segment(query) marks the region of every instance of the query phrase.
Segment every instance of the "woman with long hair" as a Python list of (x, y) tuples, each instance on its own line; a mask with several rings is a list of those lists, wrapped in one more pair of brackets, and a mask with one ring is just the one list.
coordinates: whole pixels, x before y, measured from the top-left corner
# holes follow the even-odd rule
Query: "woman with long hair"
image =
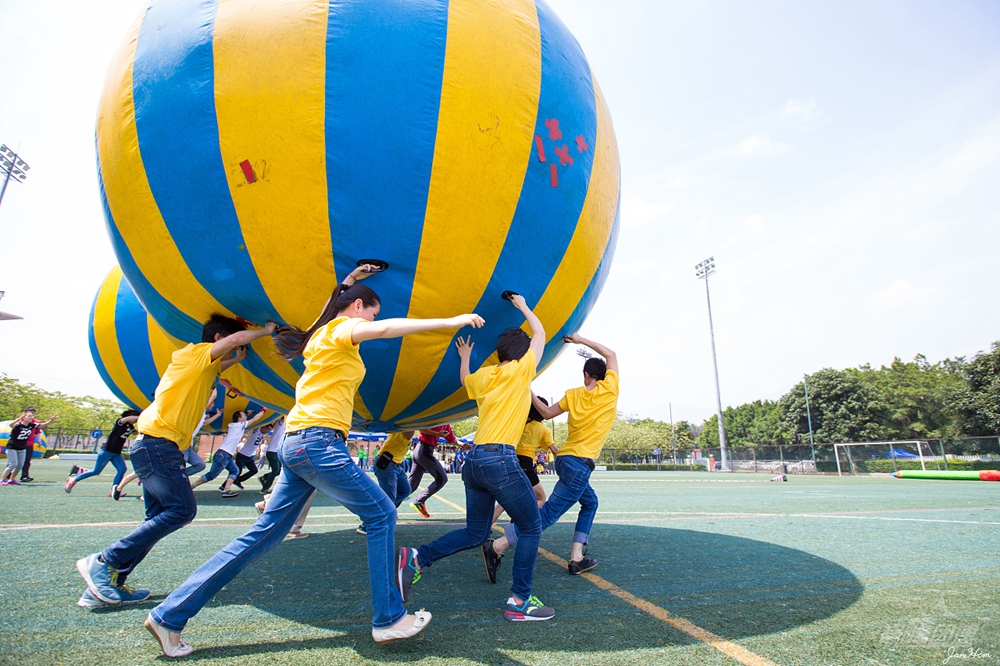
[(377, 484), (352, 461), (345, 442), (352, 421), (355, 396), (366, 372), (358, 344), (369, 340), (391, 338), (440, 329), (459, 329), (465, 326), (481, 327), (485, 321), (475, 313), (443, 319), (392, 319), (376, 322), (381, 302), (376, 292), (356, 282), (377, 269), (367, 264), (355, 269), (334, 291), (316, 322), (307, 331), (283, 326), (274, 338), (279, 350), (290, 359), (302, 353), (306, 369), (296, 385), (296, 403), (286, 418), (286, 431), (278, 453), (283, 468), (264, 512), (250, 531), (222, 549), (149, 613), (145, 626), (156, 637), (167, 656), (183, 656), (193, 649), (180, 639), (180, 632), (195, 614), (250, 563), (282, 541), (315, 489), (326, 493), (360, 518), (367, 527), (367, 550), (373, 611), (372, 636), (379, 644), (416, 635), (432, 620), (429, 612), (407, 613), (403, 606), (403, 595), (396, 582), (394, 536), (396, 508)]

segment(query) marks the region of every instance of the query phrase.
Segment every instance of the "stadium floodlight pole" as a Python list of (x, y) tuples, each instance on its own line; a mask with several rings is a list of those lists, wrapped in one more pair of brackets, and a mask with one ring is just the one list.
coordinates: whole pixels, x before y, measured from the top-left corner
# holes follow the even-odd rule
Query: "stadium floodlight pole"
[(3, 144), (0, 148), (0, 171), (4, 176), (3, 184), (0, 188), (0, 203), (2, 203), (3, 197), (9, 181), (13, 178), (17, 182), (24, 182), (30, 166), (20, 159), (17, 152)]
[(804, 374), (804, 385), (805, 401), (807, 413), (807, 419), (813, 463), (815, 464), (815, 455), (813, 431), (811, 423), (811, 415), (809, 403), (807, 380), (807, 376)]
[(676, 467), (676, 448), (675, 435), (674, 424), (672, 416), (672, 403), (668, 403), (669, 416), (670, 420), (671, 432), (672, 460), (675, 467)]
[(721, 469), (728, 472), (726, 441), (718, 370), (715, 344), (714, 339), (714, 327), (712, 319), (709, 289), (709, 276), (715, 273), (714, 257), (710, 257), (696, 265), (696, 277), (705, 281), (712, 353), (716, 390), (718, 423), (721, 453)]

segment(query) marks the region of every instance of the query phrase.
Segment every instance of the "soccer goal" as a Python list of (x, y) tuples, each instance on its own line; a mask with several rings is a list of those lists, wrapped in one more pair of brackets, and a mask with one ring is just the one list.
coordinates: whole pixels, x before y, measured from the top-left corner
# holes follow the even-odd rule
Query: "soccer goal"
[(939, 470), (941, 458), (935, 454), (929, 442), (914, 440), (903, 441), (852, 443), (837, 443), (833, 445), (836, 459), (838, 476), (842, 476), (845, 471), (852, 476), (861, 473), (895, 472), (902, 468), (915, 468), (918, 462), (921, 470), (926, 470), (929, 463)]

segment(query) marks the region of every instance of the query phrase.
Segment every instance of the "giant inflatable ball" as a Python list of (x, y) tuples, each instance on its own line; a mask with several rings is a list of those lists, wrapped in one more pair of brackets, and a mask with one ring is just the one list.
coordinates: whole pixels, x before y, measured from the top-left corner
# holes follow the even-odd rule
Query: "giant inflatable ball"
[[(577, 331), (599, 296), (611, 263), (618, 227), (620, 175), (618, 150), (608, 109), (578, 42), (542, 0), (273, 0), (154, 0), (132, 28), (111, 65), (100, 104), (97, 131), (99, 172), (108, 227), (123, 273), (147, 311), (166, 332), (181, 340), (198, 339), (202, 322), (213, 312), (227, 313), (262, 326), (268, 319), (305, 328), (315, 320), (334, 286), (364, 258), (387, 260), (390, 269), (364, 282), (382, 297), (381, 317), (441, 317), (476, 311), (488, 322), (484, 329), (430, 333), (360, 345), (368, 372), (356, 404), (356, 427), (380, 430), (414, 428), (458, 419), (476, 412), (459, 383), (455, 336), (473, 334), (473, 369), (490, 362), (497, 334), (524, 320), (500, 295), (505, 289), (521, 292), (545, 325), (548, 341), (542, 365), (551, 363), (562, 347), (561, 336)], [(284, 362), (267, 339), (257, 344), (244, 364), (248, 372), (291, 397), (302, 361)]]
[[(111, 391), (128, 406), (140, 410), (149, 406), (160, 379), (170, 362), (173, 352), (187, 344), (163, 331), (145, 312), (120, 270), (116, 268), (111, 271), (99, 289), (91, 311), (89, 330), (89, 340), (92, 356), (99, 373)], [(221, 374), (224, 384), (219, 386), (212, 410), (223, 410), (220, 416), (203, 427), (204, 432), (225, 433), (235, 411), (256, 413), (264, 406), (273, 412), (262, 420), (261, 425), (274, 421), (294, 404), (288, 397), (249, 374), (237, 364)]]

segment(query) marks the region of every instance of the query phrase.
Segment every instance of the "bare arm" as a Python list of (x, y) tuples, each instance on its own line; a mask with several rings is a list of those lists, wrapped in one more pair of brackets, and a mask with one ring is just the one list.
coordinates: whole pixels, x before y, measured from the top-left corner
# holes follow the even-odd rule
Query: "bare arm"
[[(50, 424), (58, 418), (58, 414), (53, 414), (48, 420), (42, 423), (39, 423), (38, 428), (44, 428)], [(138, 417), (127, 417), (135, 419), (129, 423), (134, 423), (137, 418)]]
[(531, 394), (532, 402), (537, 411), (546, 419), (552, 419), (564, 412), (558, 402), (552, 405), (547, 405), (543, 402), (532, 392)]
[(460, 384), (465, 387), (465, 379), (471, 374), (470, 369), (470, 363), (471, 353), (475, 343), (471, 343), (471, 335), (464, 339), (460, 335), (456, 344), (461, 361), (460, 368)]
[(135, 424), (138, 420), (139, 416), (129, 416), (127, 417), (123, 417), (119, 420), (124, 423)]
[(247, 428), (259, 421), (265, 416), (267, 412), (267, 408), (262, 408), (257, 414), (247, 421)]
[(531, 309), (527, 307), (526, 303), (523, 297), (518, 294), (514, 294), (511, 298), (511, 302), (524, 316), (528, 324), (531, 331), (531, 341), (529, 349), (534, 352), (536, 363), (540, 363), (546, 342), (545, 331), (543, 325)]
[(570, 342), (587, 346), (605, 358), (608, 369), (613, 371), (617, 374), (619, 374), (617, 359), (615, 352), (609, 348), (599, 343), (590, 340), (583, 337), (578, 334), (574, 334), (567, 337)]
[[(218, 358), (228, 355), (232, 351), (250, 344), (257, 339), (273, 334), (277, 327), (276, 322), (268, 322), (263, 329), (242, 331), (232, 334), (213, 343), (211, 350), (211, 358), (213, 361)], [(245, 356), (245, 349), (242, 354)]]
[(206, 418), (205, 423), (206, 424), (210, 423), (219, 417), (224, 411), (220, 409), (217, 409), (211, 414)]
[(446, 319), (415, 319), (401, 318), (378, 321), (362, 321), (356, 324), (352, 332), (352, 342), (356, 344), (368, 340), (383, 338), (396, 338), (411, 334), (441, 329), (459, 329), (467, 325), (476, 328), (481, 328), (485, 322), (481, 316), (474, 314), (466, 314)]

